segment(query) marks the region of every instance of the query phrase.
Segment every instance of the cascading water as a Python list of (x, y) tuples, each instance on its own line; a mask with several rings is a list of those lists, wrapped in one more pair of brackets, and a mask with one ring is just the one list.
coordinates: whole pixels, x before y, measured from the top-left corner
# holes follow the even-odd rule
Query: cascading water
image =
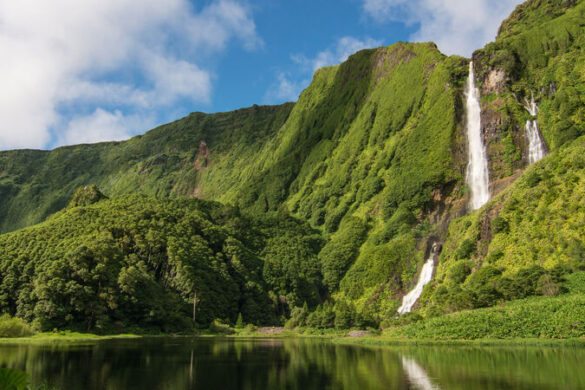
[(422, 293), (424, 286), (429, 283), (432, 279), (433, 272), (434, 266), (434, 258), (438, 251), (439, 245), (435, 243), (432, 248), (431, 253), (429, 257), (425, 263), (422, 269), (420, 274), (419, 279), (416, 285), (407, 295), (403, 297), (402, 305), (398, 309), (398, 314), (402, 315), (411, 312), (412, 308)]
[(487, 156), (483, 143), (481, 133), (481, 118), (480, 95), (475, 83), (473, 62), (470, 62), (469, 69), (469, 74), (466, 91), (467, 130), (468, 148), (468, 154), (467, 181), (471, 192), (470, 203), (471, 210), (476, 210), (483, 206), (490, 198), (489, 189), (489, 176)]
[(534, 119), (527, 120), (525, 127), (525, 132), (528, 143), (528, 160), (530, 165), (542, 159), (546, 154), (544, 143), (541, 137), (537, 119), (535, 117), (537, 116), (539, 109), (534, 99), (534, 95), (532, 92), (530, 102), (525, 97), (525, 104), (524, 106)]

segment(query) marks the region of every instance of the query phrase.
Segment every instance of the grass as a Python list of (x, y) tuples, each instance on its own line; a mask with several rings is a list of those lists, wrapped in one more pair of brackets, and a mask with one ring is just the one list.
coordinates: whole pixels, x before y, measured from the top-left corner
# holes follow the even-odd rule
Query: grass
[(134, 334), (102, 335), (98, 335), (89, 333), (83, 333), (67, 331), (58, 331), (56, 332), (41, 332), (27, 337), (5, 338), (0, 338), (0, 344), (54, 344), (67, 343), (65, 344), (91, 343), (101, 341), (116, 339), (135, 339), (145, 337), (140, 335)]
[(494, 340), (539, 339), (548, 341), (556, 339), (585, 339), (585, 295), (567, 295), (555, 297), (536, 297), (509, 302), (495, 307), (465, 311), (427, 319), (401, 327), (389, 328), (384, 332), (385, 336), (398, 339), (423, 340)]

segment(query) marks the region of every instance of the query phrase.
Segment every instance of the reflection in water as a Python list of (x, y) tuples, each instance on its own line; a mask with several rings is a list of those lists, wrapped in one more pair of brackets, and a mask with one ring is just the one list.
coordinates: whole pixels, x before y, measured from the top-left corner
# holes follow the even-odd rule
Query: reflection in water
[[(585, 389), (585, 370), (581, 369), (585, 357), (585, 348), (540, 348), (534, 347), (496, 348), (438, 346), (434, 347), (410, 346), (376, 348), (340, 345), (324, 340), (302, 339), (269, 339), (265, 340), (221, 339), (158, 338), (94, 343), (90, 345), (0, 345), (0, 365), (26, 371), (37, 385), (47, 380), (60, 390), (165, 390), (200, 389), (245, 390), (281, 389), (296, 390), (412, 389), (425, 390), (432, 389), (455, 390), (504, 390), (508, 389), (527, 390), (560, 389), (567, 390)], [(432, 372), (432, 381), (427, 374)]]
[(427, 373), (415, 360), (402, 356), (402, 364), (406, 375), (413, 387), (418, 390), (440, 390), (440, 388), (432, 383)]

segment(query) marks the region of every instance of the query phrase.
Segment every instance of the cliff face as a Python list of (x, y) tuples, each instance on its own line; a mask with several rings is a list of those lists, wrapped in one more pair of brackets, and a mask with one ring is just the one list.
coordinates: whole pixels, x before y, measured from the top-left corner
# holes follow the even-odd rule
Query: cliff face
[[(319, 229), (328, 242), (318, 255), (326, 296), (341, 302), (349, 300), (358, 312), (377, 321), (393, 316), (403, 293), (415, 282), (416, 275), (433, 242), (446, 242), (441, 264), (465, 259), (477, 270), (495, 253), (490, 244), (499, 237), (491, 225), (506, 207), (507, 200), (528, 165), (525, 122), (532, 118), (523, 105), (533, 94), (540, 109), (537, 118), (552, 161), (565, 148), (578, 148), (576, 139), (585, 133), (585, 104), (584, 1), (530, 0), (522, 5), (503, 23), (496, 41), (475, 52), (473, 58), (482, 97), (482, 134), (488, 151), (492, 195), (496, 195), (494, 203), (464, 219), (455, 220), (467, 213), (468, 190), (465, 181), (467, 163), (463, 88), (468, 74), (466, 58), (443, 56), (432, 43), (416, 44), (398, 43), (389, 47), (360, 51), (340, 65), (319, 70), (297, 103), (271, 107), (253, 107), (228, 113), (210, 114), (197, 113), (124, 142), (74, 146), (50, 151), (13, 151), (0, 153), (0, 231), (5, 232), (39, 222), (64, 206), (77, 186), (96, 183), (108, 198), (132, 192), (159, 197), (197, 197), (234, 204), (247, 213), (287, 212)], [(427, 298), (443, 280), (428, 287)]]

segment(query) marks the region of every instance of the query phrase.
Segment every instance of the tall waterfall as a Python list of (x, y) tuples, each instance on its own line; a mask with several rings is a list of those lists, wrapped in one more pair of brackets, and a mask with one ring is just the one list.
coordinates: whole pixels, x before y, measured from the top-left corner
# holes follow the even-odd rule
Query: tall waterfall
[(469, 69), (469, 75), (466, 90), (467, 132), (468, 146), (468, 154), (467, 181), (471, 191), (470, 204), (471, 210), (477, 210), (486, 203), (490, 198), (489, 189), (489, 176), (487, 156), (483, 143), (481, 133), (481, 118), (480, 95), (475, 83), (473, 62), (470, 62)]
[(408, 294), (403, 297), (402, 305), (398, 309), (398, 314), (405, 314), (411, 312), (412, 308), (422, 293), (424, 286), (429, 283), (432, 279), (433, 272), (434, 266), (434, 258), (438, 251), (439, 246), (436, 242), (432, 247), (430, 255), (423, 267), (420, 274), (419, 279), (416, 285)]
[(525, 127), (525, 134), (528, 141), (528, 159), (530, 165), (542, 159), (546, 154), (544, 143), (541, 137), (537, 119), (535, 117), (537, 116), (539, 109), (534, 99), (534, 95), (532, 92), (530, 102), (525, 97), (525, 108), (530, 113), (533, 118), (527, 121)]

